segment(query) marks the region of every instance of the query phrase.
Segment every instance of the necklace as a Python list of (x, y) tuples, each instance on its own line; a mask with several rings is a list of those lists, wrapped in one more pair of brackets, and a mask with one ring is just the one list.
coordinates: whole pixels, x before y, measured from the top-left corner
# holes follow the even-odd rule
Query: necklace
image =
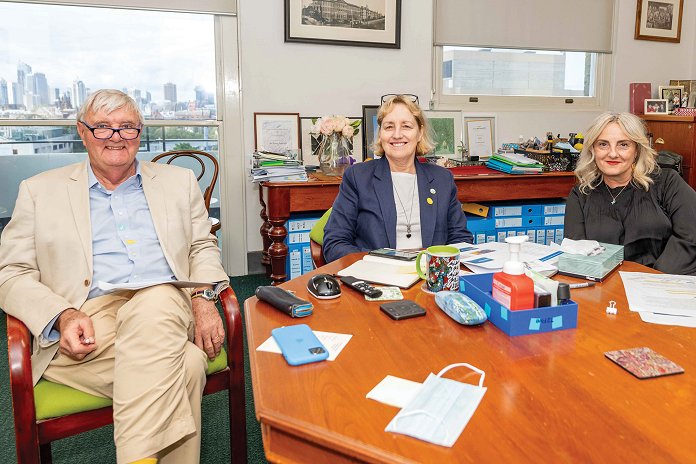
[(408, 215), (406, 215), (406, 210), (404, 205), (395, 186), (393, 186), (395, 192), (398, 200), (402, 208), (405, 217), (407, 221), (406, 234), (407, 239), (412, 237), (411, 228), (412, 224), (411, 222), (413, 205), (413, 201), (415, 193), (416, 181), (417, 177), (418, 176), (414, 175), (413, 187), (412, 188), (411, 201), (410, 210)]
[(614, 196), (611, 191), (611, 190), (607, 184), (605, 182), (605, 185), (612, 199), (611, 204), (614, 205), (616, 201), (621, 194), (626, 188), (629, 184), (627, 184), (620, 190), (618, 194)]

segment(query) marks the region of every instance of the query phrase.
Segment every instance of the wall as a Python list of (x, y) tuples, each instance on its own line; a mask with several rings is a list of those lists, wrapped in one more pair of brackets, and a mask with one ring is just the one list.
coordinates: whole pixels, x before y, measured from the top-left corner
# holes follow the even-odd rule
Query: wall
[[(276, 0), (239, 0), (240, 34), (244, 143), (247, 154), (253, 150), (253, 112), (299, 112), (301, 116), (316, 116), (332, 113), (360, 116), (362, 104), (378, 104), (381, 94), (400, 92), (417, 93), (421, 102), (428, 102), (432, 76), (432, 0), (402, 0), (401, 50), (288, 43), (284, 43), (284, 21), (283, 2)], [(696, 37), (696, 4), (685, 0), (680, 44), (633, 40), (637, 0), (617, 0), (612, 66), (613, 67), (609, 110), (628, 111), (628, 83), (633, 82), (651, 82), (656, 96), (658, 85), (667, 85), (670, 79), (696, 79), (696, 63), (694, 56)], [(519, 136), (541, 136), (548, 131), (564, 134), (580, 131), (597, 115), (598, 111), (542, 111), (536, 112), (496, 111), (498, 142), (517, 140)], [(248, 184), (246, 193), (248, 252), (262, 249), (257, 185)]]

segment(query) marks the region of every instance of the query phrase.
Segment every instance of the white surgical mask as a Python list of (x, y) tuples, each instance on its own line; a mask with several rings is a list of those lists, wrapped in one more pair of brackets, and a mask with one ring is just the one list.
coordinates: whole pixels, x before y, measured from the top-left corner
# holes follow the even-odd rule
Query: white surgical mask
[[(417, 394), (392, 420), (387, 426), (385, 431), (398, 433), (406, 435), (439, 445), (450, 447), (455, 443), (477, 408), (487, 389), (483, 384), (485, 376), (485, 372), (464, 362), (447, 366), (436, 375), (430, 374)], [(449, 370), (461, 366), (465, 366), (481, 375), (478, 386), (459, 382), (441, 377)]]

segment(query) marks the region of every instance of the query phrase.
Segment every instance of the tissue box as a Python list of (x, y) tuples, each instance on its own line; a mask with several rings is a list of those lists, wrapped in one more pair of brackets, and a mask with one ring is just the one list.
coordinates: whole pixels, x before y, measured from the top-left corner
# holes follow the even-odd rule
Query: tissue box
[(624, 247), (619, 245), (600, 243), (606, 250), (600, 254), (595, 256), (576, 255), (564, 253), (559, 256), (558, 267), (560, 274), (601, 282), (606, 278), (608, 274), (618, 267), (623, 262), (624, 254)]
[(484, 309), (490, 321), (497, 327), (508, 335), (512, 336), (532, 334), (576, 328), (578, 307), (577, 303), (571, 301), (567, 304), (526, 310), (517, 310), (513, 311), (494, 300), (491, 296), (493, 273), (465, 275), (460, 277), (460, 291), (471, 298)]

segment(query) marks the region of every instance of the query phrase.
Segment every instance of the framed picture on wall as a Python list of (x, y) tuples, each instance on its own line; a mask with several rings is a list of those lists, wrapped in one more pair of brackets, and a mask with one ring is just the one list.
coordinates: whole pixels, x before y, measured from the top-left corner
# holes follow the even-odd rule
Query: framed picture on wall
[[(310, 165), (319, 166), (319, 148), (324, 138), (322, 134), (317, 135), (312, 133), (313, 127), (320, 118), (318, 117), (301, 117), (302, 157), (302, 161), (305, 166)], [(363, 161), (363, 145), (361, 133), (362, 131), (362, 119), (359, 117), (347, 117), (351, 122), (360, 121), (360, 125), (357, 128), (353, 138), (348, 141), (348, 145), (351, 152), (351, 155), (355, 162), (359, 162)]]
[(680, 43), (683, 6), (683, 0), (637, 0), (637, 8), (635, 30), (634, 38), (638, 40), (647, 40)]
[(462, 116), (461, 112), (436, 111), (424, 111), (431, 129), (431, 134), (435, 145), (430, 154), (461, 160), (462, 157), (459, 148), (462, 142)]
[(668, 114), (668, 100), (664, 99), (646, 99), (644, 102), (644, 114)]
[(268, 113), (254, 112), (254, 142), (255, 150), (259, 150), (283, 154), (294, 151), (297, 152), (301, 148), (300, 129), (300, 120), (299, 113)]
[(372, 146), (378, 135), (378, 130), (377, 115), (379, 107), (378, 105), (362, 105), (363, 131), (363, 148), (364, 158), (374, 158), (375, 156)]
[(318, 0), (285, 0), (285, 42), (300, 42), (318, 44), (376, 47), (385, 48), (400, 48), (401, 7), (401, 0), (364, 0), (353, 2)]

